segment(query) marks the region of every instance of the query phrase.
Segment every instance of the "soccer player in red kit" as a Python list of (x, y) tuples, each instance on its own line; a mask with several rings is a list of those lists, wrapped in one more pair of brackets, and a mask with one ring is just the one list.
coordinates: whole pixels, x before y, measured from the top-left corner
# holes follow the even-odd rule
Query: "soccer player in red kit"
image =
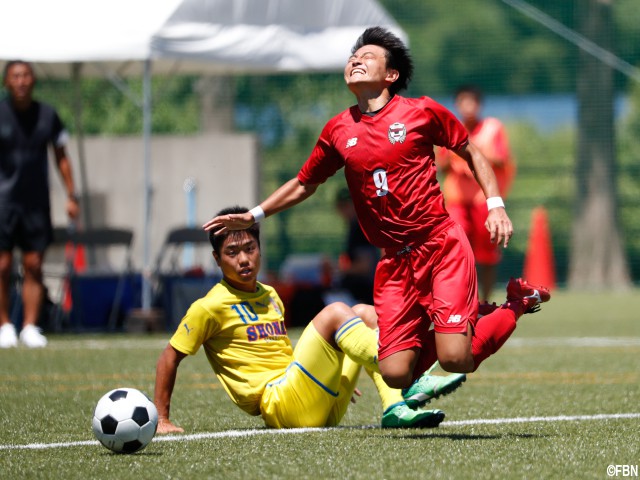
[(245, 214), (218, 216), (205, 224), (204, 228), (240, 229), (302, 202), (333, 174), (343, 167), (360, 224), (369, 241), (384, 251), (376, 271), (374, 301), (379, 327), (379, 369), (386, 383), (393, 388), (408, 388), (407, 394), (422, 380), (421, 374), (438, 360), (444, 371), (464, 373), (475, 371), (481, 362), (499, 349), (515, 329), (517, 320), (521, 315), (535, 310), (539, 303), (549, 300), (549, 290), (531, 285), (521, 279), (512, 279), (507, 286), (507, 302), (499, 307), (484, 309), (478, 320), (477, 281), (473, 255), (464, 231), (448, 215), (436, 176), (434, 145), (445, 147), (467, 161), (487, 199), (488, 211), (486, 225), (493, 241), (506, 247), (514, 230), (499, 194), (496, 178), (489, 163), (469, 140), (467, 131), (451, 112), (428, 97), (415, 99), (402, 97), (397, 92), (407, 87), (413, 68), (409, 52), (401, 40), (383, 28), (375, 27), (366, 30), (356, 42), (343, 72), (347, 86), (356, 97), (357, 104), (337, 115), (326, 124), (312, 153), (296, 177), (283, 185), (258, 206)]
[[(462, 226), (470, 242), (474, 254), (478, 276), (480, 299), (489, 300), (496, 280), (497, 268), (502, 256), (499, 246), (492, 242), (484, 224), (487, 214), (486, 198), (468, 166), (467, 162), (443, 147), (436, 154), (436, 164), (445, 175), (442, 185), (442, 189), (448, 211), (453, 220)], [(477, 146), (491, 165), (497, 180), (501, 197), (505, 200), (515, 175), (516, 165), (510, 148), (506, 130), (501, 121), (494, 117), (481, 117), (483, 94), (477, 87), (470, 85), (463, 85), (456, 90), (455, 105), (461, 121), (469, 133), (470, 141)]]

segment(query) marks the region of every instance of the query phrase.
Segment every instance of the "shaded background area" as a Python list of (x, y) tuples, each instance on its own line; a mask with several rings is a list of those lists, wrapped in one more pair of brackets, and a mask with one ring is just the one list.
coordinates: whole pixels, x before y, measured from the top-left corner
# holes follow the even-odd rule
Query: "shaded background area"
[[(579, 182), (589, 179), (577, 160), (579, 107), (578, 86), (586, 55), (567, 32), (584, 32), (584, 22), (593, 14), (587, 7), (597, 5), (607, 7), (605, 38), (598, 38), (627, 69), (627, 73), (611, 69), (614, 134), (607, 174), (612, 178), (616, 209), (603, 227), (611, 222), (620, 228), (624, 254), (633, 283), (640, 281), (640, 161), (640, 83), (634, 75), (640, 62), (640, 10), (634, 0), (607, 2), (580, 0), (561, 2), (534, 0), (528, 2), (459, 0), (455, 12), (444, 2), (413, 0), (384, 0), (380, 2), (407, 33), (417, 69), (407, 96), (428, 95), (452, 108), (453, 90), (462, 83), (477, 83), (486, 93), (484, 114), (496, 116), (506, 123), (519, 171), (507, 205), (517, 231), (500, 267), (499, 281), (521, 274), (531, 226), (531, 214), (534, 207), (544, 206), (549, 214), (558, 285), (566, 285), (569, 275)], [(238, 133), (251, 135), (257, 140), (256, 171), (228, 178), (228, 185), (257, 181), (257, 198), (263, 198), (285, 181), (296, 175), (328, 118), (354, 103), (340, 73), (310, 73), (277, 75), (203, 76), (181, 75), (179, 71), (171, 75), (154, 75), (152, 127), (153, 138), (177, 136), (185, 138), (202, 135), (231, 136)], [(263, 222), (266, 267), (277, 277), (289, 256), (304, 253), (320, 253), (334, 264), (344, 247), (345, 225), (336, 218), (334, 195), (345, 183), (339, 173), (305, 203)], [(84, 134), (88, 137), (138, 137), (144, 131), (139, 106), (121, 93), (122, 87), (135, 94), (143, 92), (142, 78), (124, 78), (120, 89), (107, 79), (83, 79), (80, 84)], [(40, 76), (36, 93), (39, 98), (54, 104), (74, 135), (74, 94), (72, 82)], [(188, 197), (179, 187), (165, 194), (183, 210), (185, 222), (200, 225), (220, 208), (242, 201), (230, 195), (223, 205), (198, 205), (197, 218), (189, 218)], [(206, 190), (213, 181), (214, 167), (196, 172), (198, 188)], [(233, 164), (235, 156), (226, 148), (224, 158), (216, 158), (215, 162)], [(88, 157), (87, 169), (90, 173), (100, 159)], [(595, 106), (591, 116), (607, 116), (606, 103), (601, 113)], [(153, 170), (172, 169), (154, 159)], [(597, 96), (600, 92), (597, 77), (590, 84)], [(523, 5), (542, 15), (527, 13)], [(167, 232), (155, 232), (161, 238)]]

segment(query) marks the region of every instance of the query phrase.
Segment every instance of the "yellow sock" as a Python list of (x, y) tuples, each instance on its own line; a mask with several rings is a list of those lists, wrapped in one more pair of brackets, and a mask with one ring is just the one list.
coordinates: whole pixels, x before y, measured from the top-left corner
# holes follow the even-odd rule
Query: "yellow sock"
[(366, 371), (373, 381), (377, 389), (381, 399), (383, 411), (384, 413), (390, 406), (405, 402), (400, 389), (394, 389), (388, 386), (384, 381), (380, 373), (367, 368)]
[(334, 336), (336, 343), (344, 353), (356, 363), (370, 369), (379, 372), (378, 361), (378, 352), (377, 347), (378, 343), (377, 332), (366, 325), (360, 317), (354, 317), (343, 324), (339, 327)]

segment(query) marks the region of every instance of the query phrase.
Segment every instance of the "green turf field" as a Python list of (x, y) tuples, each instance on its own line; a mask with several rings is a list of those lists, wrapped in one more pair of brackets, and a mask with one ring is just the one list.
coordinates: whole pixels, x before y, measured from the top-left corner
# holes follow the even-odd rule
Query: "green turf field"
[(616, 295), (580, 295), (558, 292), (540, 313), (523, 317), (513, 337), (497, 355), (489, 359), (457, 392), (430, 404), (447, 412), (447, 418), (437, 430), (383, 430), (377, 427), (381, 411), (372, 382), (364, 374), (360, 382), (364, 395), (349, 411), (338, 429), (274, 431), (264, 429), (259, 418), (250, 417), (232, 405), (209, 369), (203, 353), (182, 362), (173, 402), (172, 418), (188, 432), (180, 437), (157, 437), (144, 451), (133, 455), (116, 455), (96, 443), (90, 427), (94, 404), (108, 389), (124, 386), (136, 387), (152, 395), (155, 363), (169, 336), (50, 336), (50, 346), (42, 350), (0, 350), (0, 479), (50, 478), (55, 479), (203, 479), (207, 478), (386, 479), (605, 479), (608, 465), (637, 467), (640, 463), (640, 292)]

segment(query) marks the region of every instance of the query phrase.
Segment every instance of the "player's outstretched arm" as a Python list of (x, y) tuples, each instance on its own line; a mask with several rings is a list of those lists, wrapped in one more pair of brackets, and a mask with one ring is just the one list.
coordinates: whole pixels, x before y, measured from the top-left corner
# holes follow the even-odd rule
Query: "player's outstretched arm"
[(181, 433), (185, 432), (182, 428), (175, 425), (169, 420), (171, 398), (177, 374), (178, 366), (186, 354), (178, 351), (168, 344), (159, 357), (156, 368), (156, 380), (154, 396), (154, 403), (158, 411), (158, 421), (157, 434)]
[[(273, 193), (260, 205), (266, 217), (287, 209), (301, 202), (312, 195), (317, 190), (318, 184), (308, 185), (300, 183), (298, 179), (294, 178), (285, 183)], [(241, 230), (249, 227), (257, 221), (252, 212), (247, 212), (243, 214), (233, 214), (218, 216), (205, 223), (202, 227), (207, 231), (216, 230), (217, 233), (223, 233), (229, 230)]]

